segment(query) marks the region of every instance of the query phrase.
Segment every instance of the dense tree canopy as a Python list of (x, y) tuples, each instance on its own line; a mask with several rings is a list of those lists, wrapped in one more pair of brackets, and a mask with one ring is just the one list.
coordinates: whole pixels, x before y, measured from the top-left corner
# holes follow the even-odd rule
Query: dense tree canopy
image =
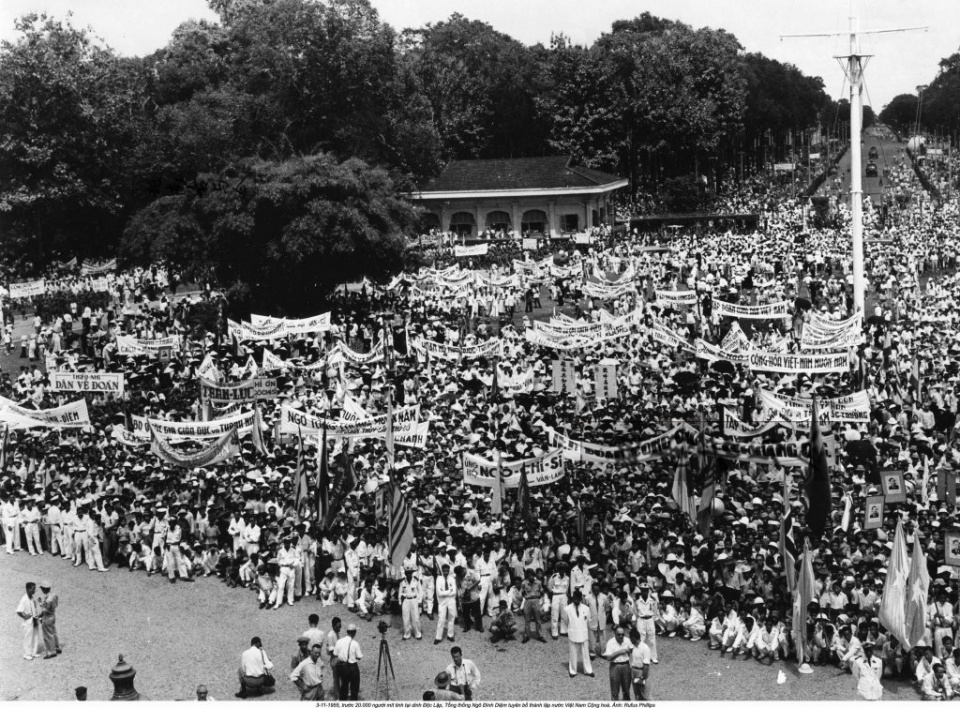
[[(591, 46), (576, 46), (560, 35), (547, 47), (525, 45), (489, 25), (455, 14), (445, 21), (396, 33), (365, 0), (208, 0), (220, 21), (187, 21), (176, 29), (165, 46), (145, 58), (120, 58), (89, 32), (40, 15), (21, 19), (18, 40), (0, 45), (0, 225), (3, 258), (41, 266), (55, 256), (120, 254), (132, 262), (157, 257), (198, 277), (212, 275), (244, 295), (276, 290), (276, 302), (297, 302), (278, 263), (300, 275), (313, 274), (308, 301), (314, 301), (349, 274), (381, 272), (390, 261), (375, 254), (397, 255), (397, 236), (412, 226), (412, 212), (398, 196), (457, 158), (573, 154), (580, 163), (629, 177), (635, 190), (695, 172), (718, 180), (733, 164), (750, 169), (784, 157), (804, 132), (841, 121), (844, 105), (826, 97), (821, 81), (759, 54), (745, 53), (736, 38), (723, 30), (692, 27), (645, 13), (616, 23)], [(930, 90), (930, 114), (938, 116), (960, 61), (945, 60), (941, 76)], [(323, 234), (306, 238), (308, 226)]]
[(292, 314), (315, 313), (335, 285), (364, 276), (380, 279), (401, 263), (406, 241), (418, 219), (410, 203), (397, 196), (395, 184), (384, 169), (372, 168), (356, 158), (341, 162), (326, 153), (277, 162), (251, 157), (216, 174), (204, 175), (198, 182), (199, 189), (158, 199), (134, 216), (124, 234), (120, 252), (126, 261), (146, 265), (153, 262), (168, 263), (185, 270), (185, 277), (205, 280), (212, 277), (226, 288), (232, 305), (241, 311), (272, 309)]

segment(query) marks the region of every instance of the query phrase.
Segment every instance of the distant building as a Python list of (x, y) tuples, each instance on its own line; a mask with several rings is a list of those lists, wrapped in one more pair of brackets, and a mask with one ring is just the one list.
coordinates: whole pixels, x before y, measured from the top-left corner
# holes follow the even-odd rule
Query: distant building
[(627, 186), (628, 180), (588, 168), (573, 166), (571, 156), (481, 160), (459, 160), (449, 163), (438, 177), (427, 182), (410, 197), (425, 209), (425, 228), (455, 233), (466, 238), (475, 238), (484, 231), (559, 236), (614, 222), (611, 198), (614, 191)]

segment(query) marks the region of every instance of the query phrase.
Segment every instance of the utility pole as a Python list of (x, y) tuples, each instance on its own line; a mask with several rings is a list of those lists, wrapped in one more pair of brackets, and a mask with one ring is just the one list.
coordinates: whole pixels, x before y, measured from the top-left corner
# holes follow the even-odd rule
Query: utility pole
[(863, 246), (862, 201), (862, 156), (861, 145), (863, 72), (870, 55), (863, 55), (860, 50), (860, 37), (865, 34), (878, 34), (928, 29), (925, 27), (910, 27), (860, 31), (859, 18), (853, 10), (854, 0), (851, 0), (850, 28), (848, 33), (822, 33), (781, 35), (781, 41), (785, 38), (801, 38), (849, 36), (849, 52), (847, 56), (835, 57), (841, 63), (850, 86), (850, 139), (849, 148), (851, 152), (851, 188), (850, 193), (852, 222), (851, 231), (853, 270), (854, 310), (863, 314), (865, 310), (865, 292)]

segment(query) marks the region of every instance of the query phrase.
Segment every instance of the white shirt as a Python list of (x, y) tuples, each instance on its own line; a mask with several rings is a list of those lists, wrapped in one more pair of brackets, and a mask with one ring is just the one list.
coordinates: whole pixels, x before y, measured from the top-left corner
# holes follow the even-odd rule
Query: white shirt
[(241, 671), (245, 677), (259, 677), (264, 675), (266, 670), (270, 669), (274, 666), (267, 657), (263, 650), (255, 646), (251, 646), (241, 654)]
[(463, 658), (459, 667), (452, 663), (446, 667), (446, 671), (451, 678), (451, 686), (468, 686), (474, 690), (479, 687), (481, 678), (480, 673), (474, 662), (471, 660)]
[(347, 635), (338, 640), (334, 648), (334, 652), (340, 661), (348, 663), (357, 663), (358, 660), (364, 658), (359, 645), (354, 638)]

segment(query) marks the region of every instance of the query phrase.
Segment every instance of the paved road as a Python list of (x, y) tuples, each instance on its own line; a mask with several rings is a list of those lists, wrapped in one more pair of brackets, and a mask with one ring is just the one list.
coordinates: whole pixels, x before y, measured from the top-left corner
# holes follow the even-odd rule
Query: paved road
[[(908, 160), (904, 145), (893, 140), (886, 140), (865, 132), (861, 147), (861, 169), (863, 170), (862, 187), (864, 195), (870, 197), (876, 206), (882, 202), (883, 190), (890, 187), (890, 180), (883, 177), (885, 167), (894, 170), (896, 164), (906, 164)], [(837, 195), (838, 187), (843, 199), (848, 199), (851, 185), (850, 167), (852, 159), (850, 150), (839, 161), (837, 177), (828, 179), (820, 190), (821, 194)], [(874, 146), (877, 150), (877, 156), (875, 160), (878, 170), (878, 177), (866, 177), (865, 173), (870, 151)], [(839, 177), (839, 185), (835, 181)]]

